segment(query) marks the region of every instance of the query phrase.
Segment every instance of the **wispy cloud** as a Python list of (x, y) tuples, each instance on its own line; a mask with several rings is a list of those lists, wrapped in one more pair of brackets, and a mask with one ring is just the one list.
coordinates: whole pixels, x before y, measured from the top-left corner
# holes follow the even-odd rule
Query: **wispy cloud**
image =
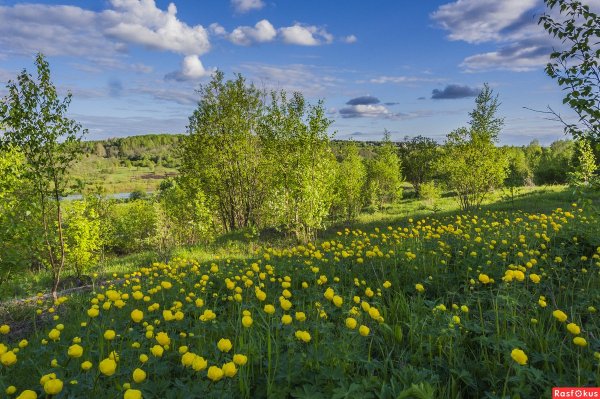
[[(472, 55), (465, 58), (460, 66), (467, 72), (475, 72), (502, 69), (518, 72), (523, 72), (541, 68), (548, 62), (550, 53), (556, 48), (564, 47), (560, 40), (553, 38), (537, 23), (539, 18), (545, 11), (543, 0), (459, 0), (442, 5), (430, 17), (443, 29), (448, 31), (448, 40), (461, 41), (474, 44), (485, 43), (492, 43), (498, 45), (496, 50)], [(600, 0), (589, 0), (585, 2), (594, 10), (600, 11)], [(556, 8), (551, 14), (558, 16)]]
[(231, 0), (231, 4), (234, 9), (237, 13), (246, 13), (253, 10), (258, 10), (264, 8), (265, 4), (263, 0)]

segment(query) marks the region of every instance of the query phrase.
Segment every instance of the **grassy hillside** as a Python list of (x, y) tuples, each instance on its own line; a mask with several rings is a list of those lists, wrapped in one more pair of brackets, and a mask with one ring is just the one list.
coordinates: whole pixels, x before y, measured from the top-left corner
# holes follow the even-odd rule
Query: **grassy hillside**
[[(600, 323), (592, 315), (600, 305), (598, 219), (588, 205), (580, 205), (569, 191), (554, 188), (528, 192), (512, 201), (496, 201), (471, 214), (459, 213), (447, 201), (435, 215), (411, 199), (383, 213), (363, 217), (359, 223), (327, 230), (320, 241), (303, 246), (266, 238), (253, 242), (247, 237), (224, 236), (211, 247), (183, 250), (167, 265), (142, 256), (103, 265), (105, 273), (113, 273), (114, 282), (97, 286), (95, 293), (78, 295), (58, 304), (45, 301), (30, 304), (40, 312), (35, 324), (25, 324), (31, 312), (3, 314), (2, 318), (15, 328), (3, 341), (10, 348), (26, 335), (30, 345), (17, 353), (17, 361), (0, 374), (0, 389), (16, 384), (19, 391), (39, 387), (40, 376), (53, 372), (63, 385), (64, 395), (114, 397), (127, 388), (139, 390), (147, 397), (405, 397), (446, 398), (481, 396), (535, 398), (548, 396), (551, 386), (599, 385), (598, 359)], [(80, 371), (84, 361), (91, 361), (91, 372)], [(19, 313), (21, 324), (12, 319)]]

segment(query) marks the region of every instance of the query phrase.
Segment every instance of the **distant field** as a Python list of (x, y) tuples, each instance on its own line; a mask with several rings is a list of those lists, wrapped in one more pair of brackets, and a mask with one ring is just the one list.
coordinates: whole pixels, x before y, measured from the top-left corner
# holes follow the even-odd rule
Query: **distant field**
[(169, 168), (161, 166), (148, 167), (136, 166), (122, 166), (118, 160), (114, 158), (104, 158), (93, 155), (89, 155), (81, 161), (73, 168), (72, 177), (72, 183), (74, 186), (74, 192), (79, 193), (78, 188), (81, 182), (89, 189), (100, 184), (105, 189), (107, 194), (130, 192), (140, 189), (149, 192), (156, 191), (162, 180), (167, 177), (176, 175), (177, 171), (175, 168)]

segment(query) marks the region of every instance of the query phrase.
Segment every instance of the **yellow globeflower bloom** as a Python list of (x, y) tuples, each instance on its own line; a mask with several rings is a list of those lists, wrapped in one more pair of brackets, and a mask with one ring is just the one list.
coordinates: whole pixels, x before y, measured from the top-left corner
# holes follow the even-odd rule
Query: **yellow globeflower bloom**
[(151, 353), (156, 357), (162, 357), (162, 356), (164, 352), (164, 348), (160, 345), (154, 345), (151, 349)]
[(71, 345), (68, 349), (68, 356), (72, 358), (78, 358), (82, 356), (84, 351), (83, 347), (77, 344), (73, 344), (75, 345)]
[(217, 344), (218, 349), (223, 352), (229, 352), (232, 348), (232, 344), (230, 340), (228, 339), (223, 338), (219, 340)]
[(99, 314), (99, 310), (95, 308), (91, 308), (89, 309), (88, 309), (87, 313), (90, 318), (94, 318), (98, 316)]
[(52, 329), (48, 334), (48, 336), (51, 340), (56, 341), (60, 338), (60, 331), (56, 329)]
[(206, 368), (208, 365), (207, 361), (201, 356), (196, 356), (193, 360), (192, 364), (192, 368), (196, 371), (200, 371), (206, 369)]
[(15, 388), (17, 387), (10, 385), (12, 386), (7, 387), (5, 391), (5, 392), (7, 395), (11, 395), (15, 393), (17, 389)]
[(490, 283), (491, 280), (490, 279), (488, 275), (484, 274), (479, 274), (478, 278), (481, 283), (486, 284)]
[(116, 332), (113, 330), (106, 330), (103, 335), (105, 339), (111, 341), (109, 340), (114, 340), (114, 339), (116, 336)]
[(353, 318), (346, 318), (345, 323), (346, 327), (350, 329), (355, 329), (357, 325), (357, 320)]
[(359, 328), (359, 332), (361, 336), (368, 336), (370, 332), (370, 329), (366, 326), (365, 325), (361, 325)]
[(295, 315), (296, 320), (301, 321), (299, 322), (304, 322), (306, 319), (306, 314), (303, 312), (296, 312)]
[(332, 300), (334, 305), (337, 307), (341, 307), (343, 303), (343, 298), (337, 295), (335, 295)]
[(182, 355), (181, 362), (183, 366), (187, 367), (191, 366), (196, 356), (197, 355), (191, 352), (186, 352), (186, 353)]
[(264, 310), (267, 314), (271, 314), (275, 313), (275, 307), (273, 305), (269, 304), (268, 304), (264, 306)]
[(587, 341), (582, 337), (576, 337), (573, 339), (573, 343), (578, 346), (583, 347), (587, 346)]
[(86, 371), (92, 368), (92, 363), (89, 361), (84, 361), (81, 365), (81, 369), (85, 371)]
[(530, 274), (529, 277), (532, 282), (536, 284), (538, 284), (540, 282), (541, 278), (539, 275), (535, 274)]
[(557, 320), (561, 322), (565, 322), (568, 318), (567, 314), (560, 310), (554, 310), (552, 314)]
[(143, 398), (142, 393), (140, 390), (132, 389), (127, 389), (124, 393), (123, 399), (141, 399)]
[(253, 320), (251, 316), (243, 316), (242, 319), (242, 325), (247, 328), (251, 327), (253, 323)]
[(223, 378), (224, 373), (222, 369), (216, 366), (212, 366), (208, 368), (207, 377), (211, 380), (216, 382)]
[(423, 285), (419, 283), (418, 283), (416, 284), (415, 285), (415, 289), (419, 292), (421, 293), (425, 291), (425, 289)]
[(230, 378), (234, 377), (237, 373), (237, 368), (234, 362), (227, 362), (229, 363), (225, 363), (222, 367), (222, 370), (225, 377), (229, 377)]
[(44, 383), (44, 384), (43, 388), (47, 395), (55, 395), (61, 392), (63, 388), (63, 382), (59, 379), (50, 379)]
[(291, 324), (293, 320), (291, 316), (286, 314), (282, 316), (281, 319), (282, 324), (287, 325)]
[(139, 383), (143, 382), (146, 378), (146, 372), (143, 370), (139, 368), (136, 368), (133, 372), (132, 377), (134, 381), (134, 382)]
[(142, 321), (144, 316), (144, 313), (140, 310), (136, 309), (131, 312), (131, 319), (136, 323), (138, 323)]
[(159, 332), (156, 336), (155, 338), (158, 343), (163, 346), (169, 345), (171, 341), (167, 333), (163, 332)]
[(574, 335), (579, 335), (581, 331), (579, 326), (577, 324), (573, 323), (569, 323), (566, 327), (569, 332)]
[(523, 365), (527, 364), (528, 358), (524, 351), (520, 349), (516, 348), (511, 351), (511, 358), (516, 362), (521, 365)]
[(237, 365), (242, 366), (246, 364), (248, 359), (246, 355), (240, 354), (235, 354), (233, 357), (233, 362)]
[(15, 353), (11, 351), (8, 351), (0, 355), (0, 363), (5, 366), (8, 367), (14, 365), (17, 361), (17, 357)]
[(0, 326), (0, 334), (6, 335), (9, 334), (10, 330), (10, 326), (5, 324)]
[(115, 373), (117, 365), (116, 361), (112, 359), (104, 359), (99, 363), (98, 367), (101, 373), (107, 376), (111, 376)]
[(35, 391), (29, 390), (25, 390), (21, 392), (21, 394), (15, 399), (37, 399), (37, 394)]

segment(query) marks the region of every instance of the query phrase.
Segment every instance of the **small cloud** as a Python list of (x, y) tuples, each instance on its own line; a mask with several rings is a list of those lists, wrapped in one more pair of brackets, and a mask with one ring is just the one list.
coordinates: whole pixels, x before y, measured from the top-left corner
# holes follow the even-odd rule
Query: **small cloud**
[(315, 26), (306, 26), (299, 24), (292, 25), (294, 26), (280, 28), (279, 33), (284, 43), (306, 46), (316, 46), (325, 43), (330, 44), (333, 40), (333, 36), (323, 28), (319, 28)]
[(193, 80), (197, 80), (210, 75), (214, 72), (214, 69), (207, 70), (203, 65), (199, 57), (194, 55), (184, 57), (182, 64), (181, 70), (169, 73), (165, 77), (166, 80), (186, 81)]
[(258, 10), (263, 8), (266, 4), (261, 0), (231, 0), (231, 4), (234, 9), (237, 13), (246, 13), (253, 10)]
[(268, 42), (274, 40), (277, 34), (277, 32), (271, 23), (268, 20), (264, 19), (256, 23), (254, 27), (246, 26), (242, 26), (238, 27), (231, 32), (228, 37), (231, 42), (238, 45), (249, 45), (253, 43), (257, 43)]
[(354, 34), (350, 35), (344, 37), (343, 36), (341, 40), (345, 43), (350, 44), (357, 42), (357, 38)]
[(361, 118), (365, 117), (370, 118), (389, 118), (393, 116), (391, 112), (383, 105), (367, 104), (359, 104), (353, 105), (340, 109), (339, 113), (342, 118)]
[(108, 92), (111, 97), (120, 97), (122, 93), (123, 89), (123, 86), (121, 81), (117, 79), (110, 79), (108, 83)]
[(385, 103), (383, 104), (387, 106), (392, 106), (400, 104), (399, 102), (387, 102)]
[(422, 97), (418, 97), (417, 100), (426, 100), (426, 97), (420, 96)]
[(476, 97), (479, 93), (481, 89), (464, 86), (453, 84), (448, 85), (442, 90), (437, 89), (433, 89), (431, 99), (458, 99), (472, 97)]
[(213, 23), (209, 25), (209, 30), (211, 34), (218, 36), (225, 36), (228, 34), (227, 33), (224, 27), (217, 23)]
[(369, 96), (361, 96), (349, 100), (349, 101), (345, 103), (348, 105), (371, 105), (380, 103), (380, 101), (377, 97)]

